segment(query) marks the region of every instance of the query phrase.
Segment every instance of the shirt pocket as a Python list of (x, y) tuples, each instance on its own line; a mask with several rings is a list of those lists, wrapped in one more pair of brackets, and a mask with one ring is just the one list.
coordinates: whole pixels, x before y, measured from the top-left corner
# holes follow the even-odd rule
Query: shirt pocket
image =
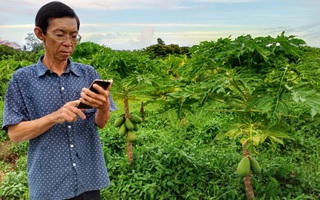
[(81, 96), (80, 97), (81, 91), (82, 90), (72, 90), (71, 93), (70, 97), (69, 97), (71, 101), (78, 100), (79, 100)]

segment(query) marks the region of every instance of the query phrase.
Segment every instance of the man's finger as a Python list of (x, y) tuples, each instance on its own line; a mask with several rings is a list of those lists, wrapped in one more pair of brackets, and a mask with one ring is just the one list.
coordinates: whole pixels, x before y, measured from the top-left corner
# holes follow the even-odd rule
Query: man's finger
[(80, 100), (76, 100), (68, 102), (69, 105), (75, 107), (80, 103)]

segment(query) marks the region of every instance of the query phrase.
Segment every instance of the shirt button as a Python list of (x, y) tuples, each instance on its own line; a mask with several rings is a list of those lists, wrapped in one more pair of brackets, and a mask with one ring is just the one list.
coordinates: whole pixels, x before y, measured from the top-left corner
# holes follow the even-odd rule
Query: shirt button
[(69, 146), (72, 148), (75, 146), (72, 144)]
[(64, 90), (66, 88), (62, 87), (61, 86), (61, 90)]
[(68, 128), (71, 129), (71, 125), (68, 125)]
[(73, 163), (73, 167), (77, 166), (76, 165), (76, 163)]

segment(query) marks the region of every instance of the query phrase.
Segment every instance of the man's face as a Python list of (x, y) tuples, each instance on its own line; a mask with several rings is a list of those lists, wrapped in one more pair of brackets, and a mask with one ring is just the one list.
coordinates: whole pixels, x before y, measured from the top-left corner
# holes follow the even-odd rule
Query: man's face
[(46, 32), (44, 43), (45, 50), (46, 52), (46, 56), (51, 57), (49, 58), (57, 60), (61, 61), (66, 60), (70, 57), (74, 50), (76, 45), (76, 38), (78, 37), (77, 22), (75, 18), (65, 17), (63, 18), (56, 18), (49, 20), (49, 24), (47, 29)]

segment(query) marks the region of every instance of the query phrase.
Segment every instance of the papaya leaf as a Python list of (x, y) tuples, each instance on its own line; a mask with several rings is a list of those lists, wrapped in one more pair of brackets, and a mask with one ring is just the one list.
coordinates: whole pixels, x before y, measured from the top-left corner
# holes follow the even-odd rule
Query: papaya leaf
[(233, 130), (229, 130), (225, 135), (232, 138), (235, 138), (240, 135), (244, 133), (240, 130), (242, 129), (231, 129)]
[(264, 133), (267, 137), (272, 137), (270, 136), (274, 137), (286, 139), (290, 139), (293, 137), (291, 137), (287, 134), (283, 132), (274, 131), (270, 130), (265, 130)]
[(263, 58), (267, 63), (269, 59), (269, 57), (271, 54), (271, 52), (269, 50), (263, 49), (260, 47), (256, 45), (255, 48), (258, 52)]
[(247, 137), (244, 137), (240, 139), (240, 143), (241, 143), (243, 147), (249, 140)]
[(214, 140), (224, 140), (226, 138), (226, 134), (222, 132), (218, 133), (215, 137)]
[(278, 143), (284, 145), (284, 144), (283, 140), (273, 136), (271, 136), (269, 137), (272, 142)]
[(310, 90), (306, 91), (293, 91), (292, 94), (292, 99), (297, 103), (299, 103), (308, 106), (310, 109), (310, 114), (313, 119), (314, 117), (314, 116), (320, 112), (320, 94), (317, 92), (313, 90)]

